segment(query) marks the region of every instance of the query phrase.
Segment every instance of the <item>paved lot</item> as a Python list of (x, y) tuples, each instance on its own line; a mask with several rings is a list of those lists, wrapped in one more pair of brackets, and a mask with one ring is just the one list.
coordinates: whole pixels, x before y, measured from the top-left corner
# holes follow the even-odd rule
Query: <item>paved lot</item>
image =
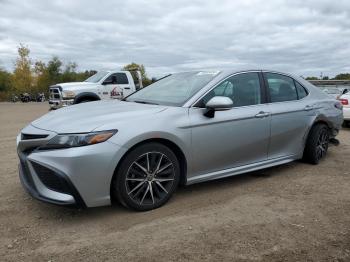
[(48, 110), (47, 104), (18, 104), (0, 103), (0, 257), (2, 261), (209, 261), (350, 261), (350, 129), (342, 130), (339, 137), (342, 145), (330, 148), (327, 158), (317, 166), (297, 162), (274, 168), (212, 182), (195, 185), (180, 189), (167, 205), (159, 209), (144, 213), (136, 213), (118, 206), (97, 208), (79, 211), (55, 206), (39, 202), (28, 196), (21, 187), (17, 173), (17, 159), (15, 145), (15, 137), (22, 127)]

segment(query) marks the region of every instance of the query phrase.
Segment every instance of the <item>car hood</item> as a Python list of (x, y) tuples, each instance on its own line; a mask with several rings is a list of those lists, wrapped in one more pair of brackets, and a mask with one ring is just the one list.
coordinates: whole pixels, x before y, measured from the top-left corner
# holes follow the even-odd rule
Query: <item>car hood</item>
[(100, 85), (98, 83), (84, 82), (71, 82), (67, 83), (60, 83), (55, 86), (61, 86), (63, 90), (67, 90), (74, 91), (76, 89), (78, 89), (84, 87), (92, 87)]
[(83, 133), (92, 131), (100, 126), (113, 122), (117, 124), (118, 121), (121, 121), (133, 119), (134, 120), (138, 118), (158, 113), (166, 109), (166, 106), (151, 105), (145, 104), (140, 104), (132, 102), (125, 102), (117, 100), (112, 100), (108, 101), (99, 101), (79, 104), (63, 108), (50, 112), (31, 123), (34, 126), (38, 128), (59, 133)]

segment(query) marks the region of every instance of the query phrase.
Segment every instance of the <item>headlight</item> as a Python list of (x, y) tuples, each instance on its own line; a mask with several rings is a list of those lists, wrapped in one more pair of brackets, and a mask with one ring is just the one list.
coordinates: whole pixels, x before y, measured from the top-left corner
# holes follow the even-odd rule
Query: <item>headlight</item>
[(91, 145), (103, 142), (107, 140), (111, 137), (116, 133), (117, 133), (117, 130), (109, 130), (107, 131), (103, 131), (95, 132), (80, 134), (61, 134), (54, 137), (45, 145), (39, 148), (42, 149), (52, 149), (67, 148), (84, 146)]
[(75, 93), (72, 91), (70, 91), (66, 90), (68, 91), (63, 91), (62, 94), (63, 98), (74, 98), (75, 97)]

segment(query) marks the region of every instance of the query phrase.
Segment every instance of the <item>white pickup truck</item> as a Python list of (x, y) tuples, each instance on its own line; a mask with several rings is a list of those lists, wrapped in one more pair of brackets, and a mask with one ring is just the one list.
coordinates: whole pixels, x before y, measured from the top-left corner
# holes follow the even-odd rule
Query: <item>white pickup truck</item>
[[(52, 110), (62, 107), (80, 103), (106, 99), (121, 99), (136, 91), (136, 88), (133, 77), (129, 71), (100, 71), (86, 80), (83, 82), (60, 83), (49, 87), (49, 104)], [(142, 83), (139, 71), (136, 71), (139, 81), (138, 88), (142, 88)]]

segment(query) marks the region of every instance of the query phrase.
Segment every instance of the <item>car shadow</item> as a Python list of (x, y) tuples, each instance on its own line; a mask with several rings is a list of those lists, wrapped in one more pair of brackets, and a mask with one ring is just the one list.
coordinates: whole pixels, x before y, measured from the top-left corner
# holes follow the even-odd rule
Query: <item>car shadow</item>
[(301, 162), (297, 161), (287, 164), (229, 177), (204, 182), (187, 186), (181, 186), (169, 202), (160, 208), (145, 212), (138, 212), (128, 209), (117, 203), (113, 203), (113, 206), (97, 207), (81, 209), (70, 208), (48, 204), (33, 200), (37, 202), (35, 205), (37, 210), (48, 220), (67, 220), (72, 222), (83, 223), (86, 221), (98, 219), (107, 219), (111, 217), (116, 218), (121, 221), (125, 218), (130, 217), (130, 214), (141, 219), (143, 221), (158, 217), (160, 213), (163, 217), (170, 216), (175, 213), (181, 212), (186, 213), (191, 212), (196, 202), (199, 207), (204, 207), (203, 200), (209, 197), (213, 200), (223, 190), (228, 190), (233, 192), (243, 186), (258, 183), (262, 180), (271, 179), (274, 177), (285, 175), (285, 171), (299, 165), (307, 165)]

